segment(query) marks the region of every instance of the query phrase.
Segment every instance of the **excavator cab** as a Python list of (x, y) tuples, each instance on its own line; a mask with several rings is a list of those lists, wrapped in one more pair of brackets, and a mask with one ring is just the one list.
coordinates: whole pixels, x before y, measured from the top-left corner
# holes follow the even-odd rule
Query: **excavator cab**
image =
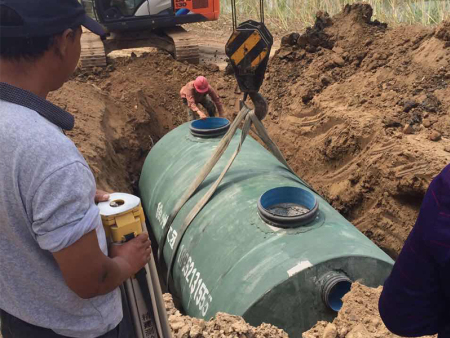
[(91, 2), (96, 17), (101, 24), (105, 26), (109, 32), (120, 32), (132, 30), (151, 29), (170, 27), (183, 24), (197, 22), (217, 20), (220, 12), (220, 5), (219, 0), (83, 0), (84, 3)]

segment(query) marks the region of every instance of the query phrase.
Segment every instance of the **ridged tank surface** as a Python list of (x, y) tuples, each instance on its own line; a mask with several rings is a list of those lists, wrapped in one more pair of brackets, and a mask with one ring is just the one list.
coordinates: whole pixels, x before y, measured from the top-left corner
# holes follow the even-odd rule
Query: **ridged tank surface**
[[(180, 243), (172, 273), (173, 281), (173, 292), (181, 299), (182, 305), (188, 315), (208, 319), (220, 311), (242, 316), (254, 326), (263, 322), (270, 323), (286, 330), (290, 335), (298, 336), (320, 320), (332, 320), (337, 313), (330, 308), (339, 308), (340, 296), (348, 290), (349, 280), (359, 282), (372, 287), (382, 285), (390, 272), (393, 262), (389, 257), (336, 211), (320, 196), (308, 189), (302, 181), (252, 138), (248, 137), (234, 163), (211, 200), (193, 221)], [(165, 222), (173, 208), (217, 147), (220, 138), (196, 138), (189, 133), (189, 124), (184, 124), (169, 133), (154, 146), (147, 158), (143, 168), (139, 186), (143, 206), (156, 239), (160, 242)], [(276, 187), (297, 187), (312, 193), (317, 200), (319, 207), (318, 216), (312, 222), (297, 228), (284, 229), (271, 226), (262, 220), (258, 212), (258, 201), (262, 194)], [(215, 181), (240, 141), (240, 130), (234, 137), (227, 151), (193, 197), (183, 207), (174, 221), (168, 235), (163, 254), (166, 264), (170, 261), (181, 224), (191, 209)]]

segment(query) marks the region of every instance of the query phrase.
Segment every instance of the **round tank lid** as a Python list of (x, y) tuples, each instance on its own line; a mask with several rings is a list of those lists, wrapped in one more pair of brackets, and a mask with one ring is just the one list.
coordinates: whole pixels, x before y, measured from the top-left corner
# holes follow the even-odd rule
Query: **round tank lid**
[(196, 120), (190, 123), (190, 131), (193, 136), (205, 138), (209, 138), (221, 136), (225, 134), (228, 130), (230, 126), (230, 121), (225, 118), (216, 117), (207, 118), (202, 120)]
[(261, 218), (267, 223), (274, 226), (282, 228), (295, 228), (306, 225), (316, 219), (319, 209), (318, 201), (312, 193), (301, 188), (295, 187), (278, 187), (265, 192), (260, 198), (258, 202), (258, 211)]

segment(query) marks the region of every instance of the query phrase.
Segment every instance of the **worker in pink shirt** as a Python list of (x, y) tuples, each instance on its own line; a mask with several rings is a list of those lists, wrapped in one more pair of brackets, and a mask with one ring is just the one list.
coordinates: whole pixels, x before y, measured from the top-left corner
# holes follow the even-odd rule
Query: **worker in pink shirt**
[(188, 108), (188, 120), (192, 121), (198, 118), (204, 119), (208, 117), (203, 111), (199, 109), (198, 104), (201, 104), (205, 108), (209, 115), (209, 117), (215, 117), (217, 111), (220, 118), (224, 115), (224, 111), (222, 103), (216, 92), (209, 84), (207, 80), (204, 76), (199, 76), (195, 80), (188, 83), (181, 89), (180, 94), (184, 104), (186, 104)]

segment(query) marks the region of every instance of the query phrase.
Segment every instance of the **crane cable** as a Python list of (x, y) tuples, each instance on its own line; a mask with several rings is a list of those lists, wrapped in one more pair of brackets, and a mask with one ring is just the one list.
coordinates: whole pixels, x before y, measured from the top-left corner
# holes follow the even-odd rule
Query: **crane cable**
[[(236, 0), (231, 0), (231, 5), (232, 19), (232, 23), (233, 33), (236, 29), (237, 27), (237, 17), (236, 4)], [(264, 4), (264, 0), (260, 0), (260, 22), (264, 24), (265, 15)]]
[(232, 21), (233, 33), (236, 30), (237, 24), (236, 4), (236, 0), (231, 0), (231, 5), (232, 17)]
[(151, 15), (151, 11), (150, 2), (149, 0), (146, 1), (147, 5), (147, 9), (150, 16)]
[(264, 0), (260, 0), (260, 17), (261, 23), (265, 24), (264, 23), (264, 15), (265, 17), (264, 8)]

